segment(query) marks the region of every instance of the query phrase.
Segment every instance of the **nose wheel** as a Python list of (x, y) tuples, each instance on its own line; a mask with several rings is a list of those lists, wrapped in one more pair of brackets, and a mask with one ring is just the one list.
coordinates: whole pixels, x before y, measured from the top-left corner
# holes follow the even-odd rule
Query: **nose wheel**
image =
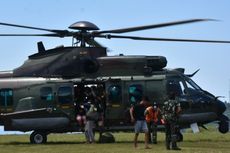
[(227, 121), (222, 121), (220, 122), (219, 123), (219, 127), (218, 128), (219, 132), (223, 133), (224, 134), (228, 132), (229, 130), (229, 122)]
[(220, 132), (224, 134), (228, 132), (229, 132), (229, 125), (230, 127), (229, 122), (229, 118), (227, 116), (223, 115), (221, 115), (218, 129), (219, 131)]

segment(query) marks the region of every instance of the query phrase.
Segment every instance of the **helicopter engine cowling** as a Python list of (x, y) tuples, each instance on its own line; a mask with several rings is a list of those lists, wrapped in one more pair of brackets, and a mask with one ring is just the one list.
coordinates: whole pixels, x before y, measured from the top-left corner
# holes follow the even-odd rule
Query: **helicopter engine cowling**
[(163, 69), (167, 64), (167, 59), (163, 56), (150, 56), (134, 55), (128, 56), (120, 55), (118, 56), (110, 56), (98, 57), (97, 60), (99, 62), (100, 68), (97, 73), (98, 75), (105, 76), (125, 76), (144, 75), (151, 75), (155, 71), (162, 71)]
[[(106, 56), (106, 48), (98, 47), (97, 48), (93, 47), (84, 48), (78, 47), (59, 47), (52, 49), (48, 50), (39, 52), (30, 56), (29, 56), (28, 60), (25, 61), (23, 65), (13, 70), (12, 75), (14, 77), (29, 77), (33, 76), (40, 77), (56, 77), (71, 78), (78, 77), (82, 75), (87, 74), (94, 73), (98, 71), (100, 65), (97, 58), (102, 56)], [(0, 76), (1, 78), (1, 73)]]
[(167, 63), (167, 61), (166, 57), (162, 56), (150, 56), (146, 58), (146, 65), (147, 67), (151, 67), (153, 71), (154, 70), (159, 70), (165, 67), (166, 67)]
[(91, 57), (86, 57), (81, 60), (82, 67), (82, 71), (85, 73), (93, 73), (97, 72), (99, 68), (99, 64), (98, 62), (95, 58)]

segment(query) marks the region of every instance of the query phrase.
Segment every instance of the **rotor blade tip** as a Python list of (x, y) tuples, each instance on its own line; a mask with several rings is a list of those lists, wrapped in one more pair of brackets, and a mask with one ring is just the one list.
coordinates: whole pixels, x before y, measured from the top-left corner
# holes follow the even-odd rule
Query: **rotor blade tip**
[(222, 20), (208, 18), (204, 20), (208, 21), (212, 21), (219, 22)]

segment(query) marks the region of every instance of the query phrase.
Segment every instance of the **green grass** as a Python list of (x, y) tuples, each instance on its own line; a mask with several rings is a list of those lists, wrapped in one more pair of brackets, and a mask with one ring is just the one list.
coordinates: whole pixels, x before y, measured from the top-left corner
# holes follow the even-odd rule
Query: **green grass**
[[(85, 144), (85, 139), (83, 134), (52, 134), (48, 136), (48, 140), (47, 144), (40, 145), (30, 144), (29, 141), (29, 135), (6, 135), (0, 136), (0, 153), (158, 153), (177, 152), (179, 151), (166, 151), (164, 144), (164, 133), (158, 132), (158, 145), (150, 145), (153, 149), (144, 150), (144, 134), (141, 134), (139, 138), (140, 141), (136, 150), (133, 146), (133, 133), (120, 133), (113, 133), (116, 139), (116, 143), (108, 144)], [(230, 153), (230, 133), (226, 134), (221, 134), (214, 130), (204, 131), (200, 133), (194, 134), (189, 131), (186, 133), (184, 133), (184, 141), (179, 143), (179, 145), (183, 150), (179, 152), (187, 153)], [(98, 135), (95, 136), (98, 138)]]

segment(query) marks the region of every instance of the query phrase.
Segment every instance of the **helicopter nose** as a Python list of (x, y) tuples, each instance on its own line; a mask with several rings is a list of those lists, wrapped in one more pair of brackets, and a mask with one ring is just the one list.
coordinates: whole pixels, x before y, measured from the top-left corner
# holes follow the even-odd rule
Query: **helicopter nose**
[(218, 114), (223, 114), (225, 112), (226, 108), (225, 104), (223, 104), (225, 103), (219, 100), (217, 100), (217, 110)]

